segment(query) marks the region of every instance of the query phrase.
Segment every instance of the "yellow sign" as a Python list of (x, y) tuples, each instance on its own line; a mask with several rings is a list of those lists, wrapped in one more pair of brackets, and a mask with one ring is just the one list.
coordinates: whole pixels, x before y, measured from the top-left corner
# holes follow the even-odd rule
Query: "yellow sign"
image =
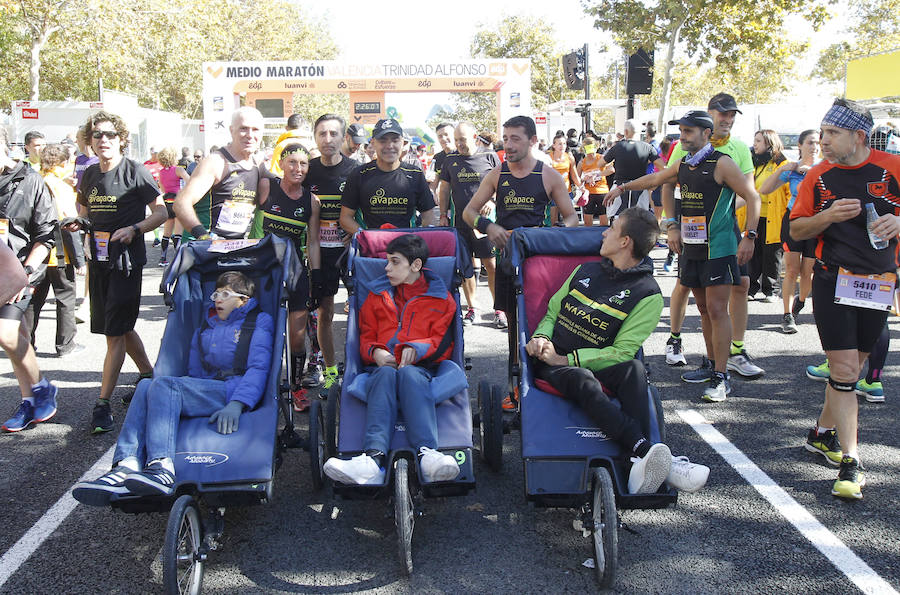
[(900, 95), (900, 76), (896, 76), (900, 69), (900, 49), (848, 61), (847, 65), (846, 86), (846, 98), (854, 100), (863, 100), (878, 99)]

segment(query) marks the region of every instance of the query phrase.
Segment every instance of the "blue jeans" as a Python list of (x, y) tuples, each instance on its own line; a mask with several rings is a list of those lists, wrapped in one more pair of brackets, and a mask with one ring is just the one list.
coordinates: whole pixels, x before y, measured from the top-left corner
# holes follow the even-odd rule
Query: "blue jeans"
[(118, 438), (113, 461), (117, 463), (128, 457), (136, 457), (141, 464), (160, 458), (173, 458), (175, 453), (177, 432), (180, 418), (210, 416), (228, 403), (225, 381), (209, 379), (164, 376), (140, 382), (130, 404)]
[(368, 386), (366, 422), (364, 449), (388, 453), (399, 409), (403, 413), (408, 441), (416, 451), (423, 446), (431, 448), (437, 448), (437, 431), (436, 406), (431, 397), (430, 381), (432, 377), (430, 372), (424, 368), (412, 365), (397, 369), (389, 366), (378, 367), (371, 374)]

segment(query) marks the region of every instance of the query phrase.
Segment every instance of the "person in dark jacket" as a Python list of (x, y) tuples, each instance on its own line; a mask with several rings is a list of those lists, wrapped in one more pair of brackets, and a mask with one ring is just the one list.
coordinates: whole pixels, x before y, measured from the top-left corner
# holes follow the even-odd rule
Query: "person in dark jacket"
[[(694, 492), (705, 484), (710, 469), (692, 463), (682, 456), (674, 460), (666, 444), (650, 442), (647, 372), (635, 355), (658, 324), (663, 305), (660, 289), (653, 277), (653, 264), (648, 255), (658, 236), (658, 225), (652, 213), (637, 206), (622, 211), (605, 232), (600, 254), (604, 260), (579, 265), (549, 301), (547, 311), (526, 346), (526, 353), (535, 359), (535, 377), (545, 381), (567, 398), (577, 402), (604, 434), (633, 455), (628, 484), (629, 493), (654, 493), (666, 481), (678, 490)], [(603, 390), (603, 385), (615, 394), (622, 406), (617, 408)]]
[[(112, 494), (171, 495), (176, 482), (173, 460), (180, 417), (208, 417), (220, 434), (230, 434), (238, 430), (240, 415), (256, 406), (263, 394), (271, 364), (274, 329), (272, 317), (258, 309), (254, 283), (240, 272), (226, 272), (219, 276), (205, 323), (193, 333), (187, 377), (160, 376), (139, 385), (130, 406), (117, 441), (113, 469), (96, 480), (76, 484), (72, 496), (87, 505), (106, 506)], [(246, 362), (236, 362), (235, 357), (246, 320), (251, 314), (255, 316)]]
[(405, 234), (392, 240), (387, 247), (386, 278), (366, 296), (359, 315), (361, 359), (370, 371), (365, 389), (367, 405), (364, 453), (349, 460), (331, 458), (324, 464), (324, 471), (332, 480), (352, 484), (382, 484), (384, 479), (384, 460), (389, 448), (399, 408), (403, 412), (408, 440), (419, 456), (423, 476), (426, 482), (452, 480), (459, 474), (459, 466), (454, 458), (437, 451), (436, 399), (431, 386), (435, 364), (449, 358), (453, 351), (452, 326), (457, 304), (440, 279), (424, 267), (428, 257), (428, 248), (423, 239), (413, 234)]
[(34, 424), (49, 420), (57, 413), (57, 388), (41, 376), (35, 352), (31, 344), (30, 329), (23, 323), (24, 315), (31, 301), (32, 287), (42, 280), (45, 261), (54, 245), (57, 226), (57, 214), (52, 197), (40, 175), (26, 161), (16, 161), (8, 157), (8, 140), (6, 130), (0, 125), (0, 242), (9, 246), (17, 257), (29, 279), (28, 285), (0, 307), (0, 343), (10, 361), (20, 388), (22, 400), (11, 418), (3, 423), (2, 429), (7, 432), (18, 432)]

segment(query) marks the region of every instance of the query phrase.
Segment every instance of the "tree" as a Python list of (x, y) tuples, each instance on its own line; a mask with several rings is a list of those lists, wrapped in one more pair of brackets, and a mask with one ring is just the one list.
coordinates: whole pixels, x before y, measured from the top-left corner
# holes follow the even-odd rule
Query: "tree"
[(900, 47), (900, 0), (851, 0), (847, 13), (849, 17), (849, 40), (832, 44), (824, 49), (818, 60), (813, 76), (828, 82), (837, 82), (844, 79), (847, 62), (852, 59), (868, 56)]
[(801, 14), (818, 29), (828, 16), (822, 4), (805, 0), (769, 0), (762, 2), (751, 0), (737, 0), (727, 3), (714, 3), (703, 0), (611, 0), (602, 3), (596, 0), (583, 0), (585, 11), (594, 18), (594, 27), (611, 33), (615, 41), (630, 54), (639, 48), (654, 49), (660, 46), (664, 47), (663, 76), (658, 124), (661, 129), (665, 112), (670, 103), (676, 47), (683, 41), (689, 58), (696, 64), (715, 64), (721, 68), (738, 68), (748, 52), (757, 53), (765, 52), (768, 57), (767, 63), (777, 63), (798, 50), (798, 44), (792, 43), (784, 27), (784, 20), (788, 15)]

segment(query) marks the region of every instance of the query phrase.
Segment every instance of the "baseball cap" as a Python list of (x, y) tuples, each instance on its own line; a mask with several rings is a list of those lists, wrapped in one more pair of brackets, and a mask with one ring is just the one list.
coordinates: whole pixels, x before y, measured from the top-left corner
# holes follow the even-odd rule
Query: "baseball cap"
[(710, 99), (707, 108), (710, 110), (715, 110), (721, 112), (735, 111), (742, 114), (742, 111), (738, 109), (736, 101), (732, 95), (723, 92), (715, 95)]
[(393, 133), (403, 137), (403, 130), (399, 123), (396, 120), (389, 118), (377, 121), (373, 131), (373, 138), (378, 139), (389, 133)]
[(714, 126), (712, 119), (708, 112), (700, 110), (686, 112), (679, 120), (672, 120), (667, 123), (670, 125), (680, 125), (712, 129)]
[(363, 144), (367, 139), (367, 135), (365, 130), (363, 126), (359, 124), (352, 124), (348, 127), (347, 131), (354, 143)]

